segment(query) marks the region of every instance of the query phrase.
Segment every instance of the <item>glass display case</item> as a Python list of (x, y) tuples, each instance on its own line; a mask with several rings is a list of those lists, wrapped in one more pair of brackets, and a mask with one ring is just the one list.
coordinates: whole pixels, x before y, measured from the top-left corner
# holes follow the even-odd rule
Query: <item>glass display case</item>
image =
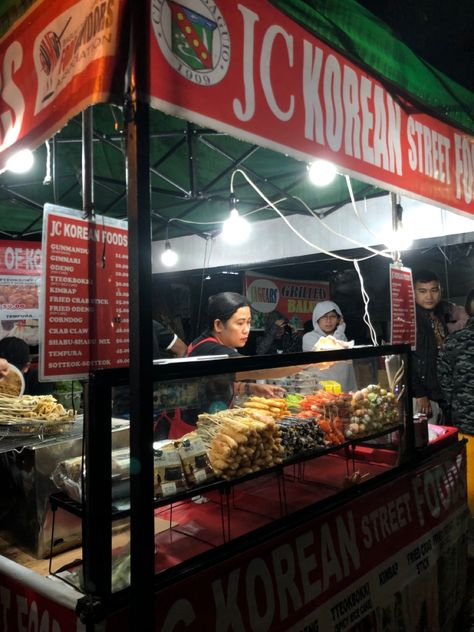
[[(147, 507), (154, 515), (154, 540), (151, 544), (157, 581), (167, 581), (197, 564), (212, 564), (212, 558), (223, 547), (236, 547), (263, 530), (273, 528), (303, 511), (321, 511), (411, 458), (415, 452), (409, 383), (409, 347), (401, 345), (259, 357), (160, 361), (154, 365), (153, 419), (140, 420), (150, 431), (153, 467), (148, 471), (140, 470), (132, 449), (113, 450), (110, 419), (120, 416), (127, 419), (129, 403), (127, 370), (97, 371), (89, 385), (95, 403), (86, 426), (86, 475), (82, 463), (76, 483), (84, 480), (85, 494), (73, 498), (66, 485), (52, 497), (53, 508), (61, 508), (84, 516), (84, 565), (58, 574), (87, 591), (87, 581), (104, 588), (108, 600), (128, 586), (130, 575), (130, 524), (137, 509), (128, 493), (130, 480), (137, 475), (153, 481)], [(342, 364), (353, 372), (354, 389), (347, 393), (335, 379), (324, 379), (338, 374), (333, 370)], [(263, 396), (269, 384), (280, 388), (276, 397)]]

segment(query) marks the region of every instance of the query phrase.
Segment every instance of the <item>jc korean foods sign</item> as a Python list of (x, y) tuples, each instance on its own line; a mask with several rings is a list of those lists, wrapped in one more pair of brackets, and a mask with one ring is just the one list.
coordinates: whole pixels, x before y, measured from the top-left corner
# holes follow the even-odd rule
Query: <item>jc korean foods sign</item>
[(473, 173), (474, 138), (424, 113), (390, 92), (379, 82), (279, 11), (266, 0), (244, 0), (237, 2), (222, 0), (151, 0), (151, 41), (150, 88), (152, 105), (169, 113), (304, 160), (320, 157), (332, 161), (343, 171), (370, 182), (439, 205), (474, 214)]
[(93, 220), (85, 219), (82, 212), (46, 204), (43, 225), (43, 272), (44, 284), (41, 332), (40, 374), (43, 379), (60, 379), (85, 378), (91, 369), (126, 367), (129, 361), (128, 268), (128, 235), (126, 222), (98, 216)]

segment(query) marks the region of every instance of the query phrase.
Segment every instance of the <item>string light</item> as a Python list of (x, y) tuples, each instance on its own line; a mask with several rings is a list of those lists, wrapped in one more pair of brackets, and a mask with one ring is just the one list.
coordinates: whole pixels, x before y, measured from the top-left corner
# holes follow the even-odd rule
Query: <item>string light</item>
[(337, 174), (335, 166), (331, 163), (325, 160), (317, 159), (308, 166), (308, 175), (311, 182), (317, 186), (327, 186), (334, 180)]
[(6, 164), (6, 170), (16, 173), (24, 173), (30, 170), (34, 163), (34, 157), (32, 151), (28, 149), (23, 149), (11, 155)]
[(239, 213), (236, 207), (237, 200), (234, 194), (232, 192), (229, 199), (230, 213), (229, 218), (224, 221), (221, 235), (224, 241), (231, 244), (238, 244), (244, 242), (249, 236), (251, 229), (249, 222), (243, 217)]
[(388, 249), (395, 251), (402, 251), (406, 250), (410, 248), (413, 242), (412, 238), (406, 231), (403, 226), (399, 226), (397, 230), (391, 230), (386, 234), (384, 238), (384, 242)]
[(178, 260), (178, 256), (176, 251), (172, 250), (170, 243), (168, 240), (165, 243), (165, 249), (161, 256), (161, 260), (163, 264), (167, 267), (171, 267), (175, 266)]
[(401, 205), (396, 202), (393, 207), (392, 228), (386, 234), (384, 241), (388, 248), (395, 252), (398, 252), (406, 250), (412, 245), (413, 239), (403, 226), (403, 209)]

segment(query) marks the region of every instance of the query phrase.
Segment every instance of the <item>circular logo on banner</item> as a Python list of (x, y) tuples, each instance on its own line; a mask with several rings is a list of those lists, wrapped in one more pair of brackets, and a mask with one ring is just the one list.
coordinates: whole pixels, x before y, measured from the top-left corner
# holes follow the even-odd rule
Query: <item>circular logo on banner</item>
[(155, 36), (162, 53), (170, 65), (182, 76), (198, 85), (214, 85), (221, 81), (227, 72), (230, 61), (230, 37), (224, 18), (213, 0), (182, 0), (178, 2), (171, 0), (152, 0), (152, 19)]
[(252, 308), (263, 313), (269, 313), (276, 309), (279, 299), (280, 293), (278, 288), (274, 282), (268, 279), (257, 279), (251, 283), (247, 289), (246, 295), (251, 304)]

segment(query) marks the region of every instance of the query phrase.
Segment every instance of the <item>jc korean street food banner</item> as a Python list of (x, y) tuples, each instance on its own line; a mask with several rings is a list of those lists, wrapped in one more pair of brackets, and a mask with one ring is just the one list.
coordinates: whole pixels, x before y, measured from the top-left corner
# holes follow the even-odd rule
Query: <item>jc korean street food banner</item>
[(474, 171), (474, 138), (426, 114), (420, 113), (418, 108), (393, 95), (379, 82), (290, 19), (265, 0), (242, 0), (238, 2), (223, 0), (151, 0), (151, 104), (155, 107), (169, 113), (304, 160), (311, 160), (316, 156), (332, 161), (344, 172), (380, 186), (432, 203), (474, 215), (473, 175)]
[(43, 285), (40, 332), (41, 337), (39, 371), (41, 379), (56, 379), (87, 378), (89, 371), (102, 368), (114, 368), (128, 366), (129, 355), (128, 229), (125, 221), (97, 216), (93, 219), (85, 219), (83, 212), (58, 206), (46, 204), (43, 219)]
[(320, 281), (292, 280), (280, 278), (249, 271), (244, 274), (244, 293), (251, 303), (252, 309), (252, 327), (256, 329), (264, 329), (265, 315), (274, 311), (282, 313), (296, 329), (302, 329), (305, 322), (311, 320), (313, 310), (317, 302), (329, 299), (329, 282)]
[(49, 138), (71, 118), (89, 105), (108, 100), (112, 93), (120, 94), (123, 81), (116, 69), (120, 67), (122, 61), (120, 56), (126, 47), (119, 47), (124, 0), (41, 0), (36, 2), (6, 34), (0, 41), (0, 171), (4, 168), (9, 156), (23, 147), (34, 148), (44, 140)]
[[(156, 599), (157, 631), (245, 630), (339, 632), (370, 630), (380, 632), (388, 630), (427, 630), (434, 632), (451, 629), (452, 619), (462, 602), (467, 571), (466, 536), (468, 513), (466, 502), (466, 461), (464, 444), (455, 443), (419, 467), (368, 493), (358, 495), (333, 511), (288, 529), (276, 538), (269, 537), (237, 556), (226, 556), (225, 560), (187, 579), (158, 592)], [(128, 629), (126, 615), (112, 616), (105, 629), (116, 632)]]
[(37, 242), (2, 240), (0, 244), (0, 338), (11, 335), (24, 339), (30, 345), (38, 344), (39, 292), (39, 286), (41, 271), (41, 244)]
[[(307, 161), (317, 156), (333, 161), (344, 172), (380, 186), (467, 214), (474, 214), (474, 137), (419, 111), (418, 107), (390, 93), (382, 84), (286, 16), (266, 0), (244, 0), (235, 3), (224, 0), (150, 0), (150, 105), (166, 112)], [(128, 24), (123, 24), (125, 0), (38, 0), (0, 40), (0, 172), (13, 152), (25, 147), (35, 148), (86, 107), (122, 95), (127, 52)]]

